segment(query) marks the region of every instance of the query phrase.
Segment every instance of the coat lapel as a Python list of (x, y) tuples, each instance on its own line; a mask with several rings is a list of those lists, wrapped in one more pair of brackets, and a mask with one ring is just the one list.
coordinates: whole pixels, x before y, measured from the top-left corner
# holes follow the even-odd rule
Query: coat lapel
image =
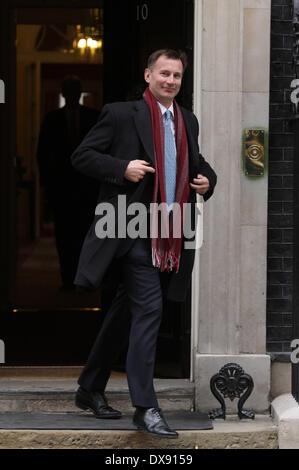
[(190, 181), (195, 177), (197, 173), (198, 161), (198, 151), (195, 140), (198, 136), (193, 135), (191, 130), (191, 126), (190, 119), (188, 115), (188, 114), (184, 108), (180, 108), (183, 116), (187, 136), (188, 144), (189, 166), (189, 179)]
[(194, 140), (195, 136), (192, 134), (191, 130), (191, 126), (188, 114), (185, 109), (180, 107), (183, 116), (186, 132), (188, 141), (189, 153), (194, 154), (194, 148), (195, 144)]
[(135, 114), (134, 119), (136, 128), (141, 141), (146, 152), (149, 158), (154, 165), (155, 161), (155, 157), (153, 143), (152, 125), (151, 121), (150, 112), (146, 103), (142, 98), (142, 100), (135, 102)]
[[(152, 125), (151, 121), (150, 112), (146, 103), (143, 99), (135, 102), (135, 112), (134, 119), (136, 128), (141, 141), (147, 154), (149, 158), (154, 165), (155, 161), (155, 157), (153, 143)], [(192, 133), (188, 115), (184, 108), (180, 108), (183, 116), (188, 141), (190, 169), (196, 166), (196, 160), (197, 150), (196, 145), (194, 141), (195, 137)]]

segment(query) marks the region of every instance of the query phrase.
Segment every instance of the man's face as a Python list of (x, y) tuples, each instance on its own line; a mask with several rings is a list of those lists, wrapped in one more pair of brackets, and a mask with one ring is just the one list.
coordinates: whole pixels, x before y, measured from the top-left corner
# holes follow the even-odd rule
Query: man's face
[(167, 107), (170, 106), (173, 100), (180, 90), (183, 74), (183, 65), (181, 61), (182, 60), (170, 59), (163, 55), (160, 56), (151, 69), (145, 69), (145, 80), (149, 85), (150, 90), (158, 101)]

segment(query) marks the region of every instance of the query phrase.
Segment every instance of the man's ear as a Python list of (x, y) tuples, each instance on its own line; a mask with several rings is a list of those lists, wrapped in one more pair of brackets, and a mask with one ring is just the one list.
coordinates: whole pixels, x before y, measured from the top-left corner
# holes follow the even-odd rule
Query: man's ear
[(147, 67), (144, 72), (144, 78), (147, 83), (149, 83), (149, 79), (150, 71)]

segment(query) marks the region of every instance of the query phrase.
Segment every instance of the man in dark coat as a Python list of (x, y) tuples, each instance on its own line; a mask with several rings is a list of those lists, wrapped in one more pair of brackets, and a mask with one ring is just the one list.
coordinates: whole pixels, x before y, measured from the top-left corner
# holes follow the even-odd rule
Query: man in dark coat
[[(167, 276), (167, 298), (176, 301), (183, 301), (190, 282), (194, 259), (194, 249), (186, 249), (184, 235), (173, 236), (174, 228), (183, 225), (183, 212), (175, 213), (175, 204), (181, 208), (185, 203), (191, 205), (194, 215), (197, 192), (206, 200), (212, 195), (217, 176), (198, 151), (198, 123), (194, 114), (178, 106), (174, 100), (179, 91), (186, 63), (185, 53), (165, 49), (154, 52), (149, 58), (145, 76), (148, 86), (141, 100), (123, 103), (114, 103), (105, 106), (97, 123), (72, 156), (72, 163), (76, 169), (101, 181), (100, 196), (95, 219), (84, 242), (75, 283), (90, 288), (99, 286), (110, 267), (116, 263), (120, 278), (119, 287), (78, 382), (80, 386), (76, 395), (76, 403), (79, 408), (92, 410), (97, 417), (116, 418), (122, 414), (108, 406), (104, 393), (113, 362), (126, 336), (127, 309), (131, 317), (126, 369), (132, 403), (136, 410), (132, 421), (139, 429), (159, 437), (175, 438), (179, 434), (169, 428), (158, 405), (153, 385), (153, 379), (156, 344), (162, 313), (162, 297), (161, 274)], [(134, 203), (144, 204), (146, 215), (139, 227), (153, 216), (152, 208), (157, 203), (164, 203), (164, 216), (169, 216), (170, 226), (168, 236), (163, 238), (159, 232), (150, 231), (148, 238), (141, 234), (136, 240), (127, 232), (126, 236), (118, 232), (123, 219)], [(99, 227), (104, 231), (104, 208), (113, 208), (115, 236), (103, 236)], [(120, 196), (125, 197), (126, 207), (120, 205)], [(125, 223), (132, 221), (129, 215)]]
[(62, 93), (66, 102), (64, 107), (48, 112), (43, 120), (40, 131), (37, 153), (38, 164), (40, 173), (40, 183), (44, 188), (53, 214), (54, 222), (56, 245), (59, 258), (62, 282), (61, 291), (70, 291), (75, 289), (74, 280), (78, 264), (80, 253), (85, 236), (93, 220), (99, 189), (99, 182), (95, 179), (76, 171), (71, 164), (70, 157), (83, 138), (94, 125), (99, 117), (99, 111), (79, 104), (81, 93), (81, 83), (79, 78), (75, 76), (67, 76), (62, 83)]

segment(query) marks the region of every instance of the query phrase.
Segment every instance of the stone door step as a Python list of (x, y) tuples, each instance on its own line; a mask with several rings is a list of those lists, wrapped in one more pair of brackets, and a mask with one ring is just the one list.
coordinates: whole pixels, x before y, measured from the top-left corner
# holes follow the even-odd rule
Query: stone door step
[[(41, 430), (33, 429), (0, 429), (0, 449), (197, 449), (276, 449), (278, 445), (277, 429), (269, 416), (259, 415), (253, 421), (249, 420), (242, 421), (231, 415), (225, 421), (216, 419), (213, 423), (213, 429), (195, 430), (179, 430), (179, 439), (162, 439), (150, 436), (140, 431), (115, 429), (111, 430), (71, 429), (45, 429)], [(13, 418), (14, 413), (5, 413)], [(45, 412), (41, 417), (46, 418)], [(96, 422), (100, 421), (93, 418)]]
[[(41, 380), (45, 379), (48, 380), (51, 378), (55, 380), (60, 379), (65, 379), (63, 380), (71, 379), (76, 380), (79, 376), (84, 366), (12, 366), (0, 365), (0, 380), (6, 380), (10, 379), (17, 380)], [(113, 371), (112, 376), (116, 378), (126, 378), (125, 374), (121, 372), (117, 372)]]
[[(78, 412), (78, 408), (74, 405), (75, 393), (78, 387), (77, 381), (73, 379), (65, 380), (51, 380), (47, 379), (39, 380), (26, 379), (22, 380), (1, 380), (0, 381), (0, 412), (51, 412), (55, 413), (74, 412)], [(194, 384), (187, 379), (155, 379), (154, 384), (160, 407), (165, 411), (189, 411), (194, 409)], [(127, 382), (126, 380), (113, 379), (109, 381), (106, 394), (110, 405), (123, 412), (132, 411), (132, 407)]]
[[(133, 423), (133, 412), (129, 413), (124, 413), (120, 419), (97, 419), (90, 410), (83, 413), (46, 413), (10, 412), (0, 413), (0, 429), (15, 429), (58, 430), (127, 430), (136, 430), (136, 426)], [(209, 418), (207, 413), (184, 411), (171, 411), (162, 413), (171, 428), (179, 430), (204, 430), (213, 429), (213, 422)]]

